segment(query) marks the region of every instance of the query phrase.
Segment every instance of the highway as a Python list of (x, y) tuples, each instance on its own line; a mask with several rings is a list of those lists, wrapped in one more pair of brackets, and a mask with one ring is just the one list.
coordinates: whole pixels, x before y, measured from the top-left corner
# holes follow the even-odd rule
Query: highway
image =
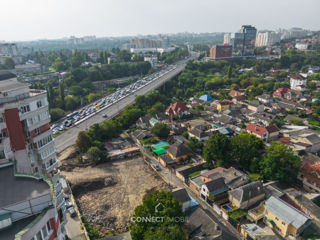
[(106, 119), (101, 116), (106, 113), (108, 117), (107, 119), (111, 119), (118, 114), (118, 112), (124, 109), (128, 105), (133, 103), (136, 95), (144, 95), (158, 88), (165, 83), (184, 70), (186, 64), (189, 59), (182, 61), (178, 63), (176, 69), (166, 74), (151, 82), (145, 86), (139, 89), (135, 92), (121, 99), (110, 106), (100, 111), (78, 124), (72, 127), (66, 131), (57, 136), (55, 139), (56, 152), (58, 153), (62, 152), (62, 151), (75, 143), (78, 133), (87, 129), (92, 125), (96, 123), (100, 123)]

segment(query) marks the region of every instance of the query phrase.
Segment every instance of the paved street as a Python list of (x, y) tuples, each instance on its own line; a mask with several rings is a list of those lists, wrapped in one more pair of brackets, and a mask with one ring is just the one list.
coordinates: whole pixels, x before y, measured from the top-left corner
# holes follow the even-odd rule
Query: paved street
[(92, 125), (101, 122), (106, 119), (101, 116), (106, 113), (109, 117), (108, 120), (117, 115), (117, 113), (125, 108), (125, 106), (132, 104), (136, 95), (144, 95), (159, 87), (166, 82), (181, 72), (185, 68), (186, 64), (186, 59), (178, 64), (176, 69), (163, 76), (159, 78), (155, 81), (138, 90), (134, 93), (122, 99), (118, 102), (104, 109), (98, 113), (90, 117), (79, 124), (73, 127), (61, 134), (56, 137), (55, 140), (56, 152), (58, 153), (62, 151), (68, 147), (74, 144), (75, 141), (79, 132), (84, 130), (88, 128)]
[(158, 172), (166, 182), (170, 184), (171, 185), (169, 186), (186, 188), (187, 191), (190, 195), (194, 199), (199, 203), (201, 207), (218, 225), (222, 231), (223, 233), (223, 239), (241, 239), (240, 235), (231, 225), (231, 224), (226, 221), (219, 215), (206, 203), (198, 196), (192, 192), (190, 188), (179, 179), (177, 178), (175, 174), (170, 172), (167, 168), (163, 167), (154, 157), (143, 149), (143, 147), (140, 147), (141, 152), (151, 161), (151, 164), (158, 164), (162, 171), (158, 171)]

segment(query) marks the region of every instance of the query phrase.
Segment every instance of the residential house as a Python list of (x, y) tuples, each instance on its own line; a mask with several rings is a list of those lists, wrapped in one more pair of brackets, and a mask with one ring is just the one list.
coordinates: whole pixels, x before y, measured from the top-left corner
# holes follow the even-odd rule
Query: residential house
[(201, 101), (208, 102), (212, 101), (212, 97), (210, 95), (206, 94), (204, 95), (203, 95), (199, 98)]
[(221, 100), (223, 101), (219, 101), (217, 104), (217, 110), (218, 112), (222, 112), (226, 110), (230, 109), (231, 104), (232, 102), (228, 100)]
[(207, 141), (209, 139), (209, 135), (205, 131), (201, 130), (200, 129), (195, 127), (188, 131), (190, 137), (194, 137), (195, 138), (199, 141)]
[(303, 96), (301, 91), (297, 90), (292, 90), (291, 88), (291, 90), (287, 92), (284, 94), (284, 98), (288, 100), (298, 100), (302, 98), (302, 96)]
[(185, 212), (190, 208), (191, 199), (188, 193), (185, 188), (177, 188), (179, 189), (174, 189), (172, 192), (173, 197), (177, 199), (182, 205), (182, 211)]
[(190, 114), (186, 105), (181, 102), (177, 102), (173, 104), (172, 104), (167, 108), (166, 113), (171, 119), (175, 117), (181, 118), (185, 116)]
[(308, 152), (316, 153), (320, 151), (320, 136), (319, 138), (318, 134), (306, 134), (304, 135), (300, 135), (298, 138), (298, 142), (304, 143), (310, 145), (310, 148), (307, 149)]
[(214, 202), (219, 205), (227, 201), (228, 197), (227, 193), (229, 189), (227, 185), (225, 183), (224, 178), (221, 177), (213, 180), (209, 182), (205, 182), (201, 187), (200, 193), (200, 197), (204, 200), (211, 204)]
[(256, 181), (245, 185), (238, 188), (234, 189), (229, 192), (229, 199), (233, 206), (234, 206), (241, 209), (247, 209), (265, 199), (265, 192), (262, 185), (260, 181)]
[(150, 126), (152, 127), (156, 124), (160, 122), (156, 119), (157, 118), (151, 117), (149, 121)]
[(248, 98), (244, 95), (239, 95), (241, 96), (236, 96), (232, 98), (232, 102), (235, 104), (240, 103), (247, 99)]
[(189, 175), (195, 172), (200, 171), (204, 168), (203, 167), (204, 163), (199, 163), (192, 166), (186, 165), (188, 166), (179, 167), (181, 168), (176, 169), (176, 174), (177, 178), (178, 178), (182, 181), (186, 183), (188, 183), (189, 177)]
[(268, 104), (272, 102), (272, 97), (268, 94), (263, 94), (257, 97), (257, 98), (261, 103)]
[(187, 159), (193, 155), (193, 153), (186, 145), (182, 144), (172, 144), (167, 150), (168, 154), (171, 158), (177, 162), (179, 162)]
[(288, 88), (278, 88), (273, 94), (274, 97), (283, 98), (284, 98), (285, 93), (286, 93), (291, 90)]
[(133, 133), (132, 134), (132, 135), (135, 139), (140, 140), (147, 138), (152, 136), (151, 132), (147, 130), (137, 130)]
[(220, 167), (213, 169), (203, 173), (201, 173), (200, 177), (203, 182), (208, 182), (218, 178), (223, 178), (225, 182), (229, 189), (234, 189), (249, 183), (249, 179), (247, 175), (239, 170), (235, 169), (236, 168), (231, 167), (227, 169)]
[(192, 240), (196, 240), (200, 239), (205, 240), (215, 240), (222, 239), (222, 232), (219, 228), (217, 223), (213, 221), (211, 217), (209, 217), (205, 211), (200, 208), (198, 208), (189, 215), (187, 215), (187, 220), (185, 224), (185, 226), (188, 232), (188, 239)]
[(270, 228), (266, 227), (262, 228), (256, 224), (243, 224), (242, 223), (240, 232), (242, 236), (243, 236), (245, 240), (276, 240), (280, 239)]
[(149, 122), (151, 118), (152, 117), (145, 116), (140, 117), (137, 121), (136, 124), (137, 127), (145, 129), (145, 128), (149, 128), (150, 126), (150, 122)]
[(261, 125), (267, 126), (271, 124), (276, 118), (276, 115), (274, 114), (269, 113), (265, 112), (261, 112), (263, 113), (258, 113), (252, 114), (247, 116), (247, 119), (251, 121), (249, 122), (254, 122), (258, 124), (263, 124)]
[(298, 178), (302, 183), (305, 190), (309, 192), (320, 193), (320, 162), (312, 163), (306, 162), (305, 164), (304, 162), (298, 174)]
[(249, 124), (246, 129), (246, 131), (252, 134), (253, 134), (259, 138), (260, 138), (265, 141), (269, 141), (270, 139), (274, 139), (278, 138), (280, 130), (279, 130), (277, 126), (273, 125), (267, 126), (269, 127), (264, 127), (253, 124)]
[(233, 97), (232, 98), (244, 95), (244, 93), (236, 90), (232, 90), (229, 92), (229, 96)]
[(278, 104), (280, 108), (287, 110), (303, 110), (305, 109), (301, 104), (294, 101), (282, 99), (282, 100), (277, 101), (277, 105)]
[(286, 196), (292, 200), (293, 205), (295, 205), (305, 213), (312, 218), (313, 222), (317, 224), (319, 227), (320, 223), (320, 207), (315, 203), (313, 199), (309, 199), (311, 198), (307, 196), (311, 194), (306, 194), (293, 188), (289, 188), (285, 190), (285, 196)]
[(271, 196), (266, 202), (265, 207), (266, 211), (265, 212), (265, 222), (274, 230), (283, 237), (285, 238), (289, 237), (294, 238), (298, 237), (311, 223), (311, 219), (305, 214), (285, 201), (277, 197)]
[(264, 105), (260, 104), (258, 100), (251, 100), (253, 101), (249, 101), (247, 104), (247, 108), (252, 111), (257, 112), (264, 112)]
[(172, 165), (176, 163), (168, 154), (162, 154), (157, 157), (159, 162), (161, 162), (159, 163), (165, 167), (169, 167), (167, 166)]
[(296, 75), (294, 76), (290, 76), (290, 88), (293, 90), (305, 91), (307, 86), (307, 79), (304, 77), (300, 75)]

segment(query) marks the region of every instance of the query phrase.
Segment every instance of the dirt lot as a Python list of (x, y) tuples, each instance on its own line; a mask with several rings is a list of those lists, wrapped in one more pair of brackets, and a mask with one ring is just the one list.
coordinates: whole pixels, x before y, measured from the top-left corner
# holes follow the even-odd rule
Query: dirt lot
[[(101, 164), (95, 166), (77, 167), (71, 159), (65, 160), (73, 150), (67, 150), (62, 157), (60, 155), (61, 174), (65, 176), (72, 186), (73, 192), (83, 214), (88, 218), (90, 222), (97, 226), (102, 234), (106, 234), (111, 230), (118, 232), (123, 232), (128, 230), (128, 224), (136, 206), (141, 204), (143, 196), (148, 192), (161, 189), (168, 189), (168, 187), (145, 163), (141, 157), (137, 157), (132, 159), (127, 159)], [(72, 167), (67, 167), (67, 162), (71, 162)]]

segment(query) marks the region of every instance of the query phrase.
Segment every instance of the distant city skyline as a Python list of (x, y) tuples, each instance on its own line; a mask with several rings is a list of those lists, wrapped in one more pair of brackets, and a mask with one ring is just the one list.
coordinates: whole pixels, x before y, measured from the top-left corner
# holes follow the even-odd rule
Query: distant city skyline
[(306, 0), (302, 2), (298, 0), (231, 0), (227, 1), (215, 0), (164, 0), (155, 4), (145, 0), (119, 0), (115, 1), (107, 0), (69, 0), (65, 1), (59, 0), (10, 0), (2, 3), (2, 9), (6, 9), (0, 14), (0, 21), (4, 24), (0, 24), (0, 39), (8, 42), (44, 39), (59, 39), (72, 36), (79, 37), (93, 35), (100, 37), (112, 37), (146, 35), (179, 33), (184, 32), (194, 33), (215, 32), (235, 32), (240, 29), (241, 25), (248, 24), (255, 26), (259, 30), (265, 29), (272, 30), (296, 27), (312, 30), (320, 30), (318, 11), (320, 7), (320, 0)]

